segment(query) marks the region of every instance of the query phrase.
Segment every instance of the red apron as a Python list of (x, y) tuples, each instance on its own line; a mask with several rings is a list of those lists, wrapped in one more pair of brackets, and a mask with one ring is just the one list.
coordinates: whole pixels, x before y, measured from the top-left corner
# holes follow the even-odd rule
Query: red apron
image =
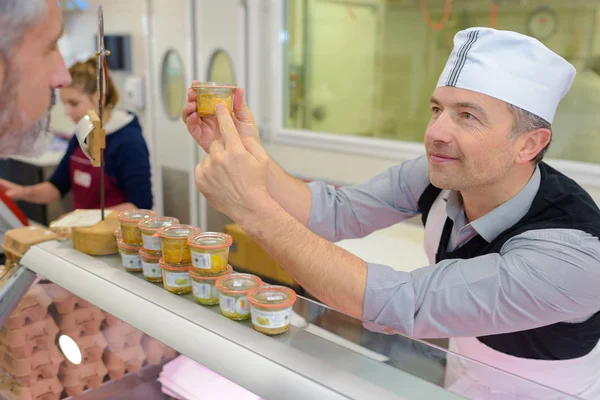
[[(69, 171), (73, 196), (73, 205), (74, 209), (100, 209), (100, 168), (93, 167), (90, 160), (89, 160), (78, 145), (70, 158), (69, 167)], [(105, 186), (105, 207), (108, 208), (127, 202), (126, 196), (117, 186), (115, 178), (107, 176), (105, 172), (104, 180)]]

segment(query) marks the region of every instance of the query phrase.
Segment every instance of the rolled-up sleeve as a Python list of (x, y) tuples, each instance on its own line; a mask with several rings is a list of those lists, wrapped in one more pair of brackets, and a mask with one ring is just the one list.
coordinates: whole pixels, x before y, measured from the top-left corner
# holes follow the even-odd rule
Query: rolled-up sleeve
[(387, 266), (369, 263), (364, 306), (364, 319), (377, 325), (366, 325), (370, 330), (396, 331), (420, 338), (461, 337), (481, 336), (526, 330), (590, 315), (600, 310), (600, 241), (591, 235), (575, 230), (555, 229), (528, 231), (507, 241), (500, 252), (469, 259), (451, 259), (410, 272), (398, 272)]
[(363, 184), (345, 187), (337, 189), (322, 182), (311, 182), (309, 186), (312, 198), (311, 211), (307, 226), (315, 233), (333, 242), (345, 239), (363, 237), (375, 231), (389, 226), (419, 214), (418, 205), (418, 200), (429, 183), (428, 176), (428, 162), (424, 156), (414, 160), (407, 161), (376, 176)]

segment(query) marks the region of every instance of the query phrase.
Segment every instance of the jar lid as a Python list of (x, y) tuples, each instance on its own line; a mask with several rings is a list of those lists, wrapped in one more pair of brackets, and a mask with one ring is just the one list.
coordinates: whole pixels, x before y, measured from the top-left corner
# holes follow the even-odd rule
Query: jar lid
[(192, 85), (192, 89), (200, 89), (221, 88), (234, 89), (238, 88), (236, 84), (228, 83), (204, 82), (194, 82)]
[(216, 286), (219, 291), (226, 294), (242, 294), (248, 292), (252, 289), (262, 284), (262, 280), (258, 277), (254, 275), (250, 274), (230, 274), (232, 275), (221, 276), (216, 282)]
[(268, 286), (264, 286), (253, 289), (248, 296), (249, 301), (252, 305), (264, 308), (277, 308), (277, 309), (290, 307), (294, 304), (297, 298), (296, 294), (292, 289), (282, 286), (277, 286), (272, 285)]
[(120, 250), (129, 251), (131, 252), (140, 250), (141, 246), (136, 246), (127, 244), (121, 239), (119, 239), (117, 243)]
[(200, 229), (190, 225), (183, 225), (179, 224), (160, 228), (155, 234), (162, 238), (173, 239), (187, 240), (189, 236), (200, 233)]
[(191, 266), (191, 264), (179, 265), (171, 265), (166, 263), (163, 258), (160, 258), (159, 262), (159, 266), (163, 269), (170, 271), (179, 272), (188, 272), (188, 271)]
[(161, 255), (148, 252), (146, 249), (142, 248), (139, 251), (141, 256), (144, 258), (154, 261), (159, 261), (161, 257)]
[(232, 274), (233, 270), (231, 266), (232, 265), (228, 265), (226, 269), (226, 270), (216, 274), (210, 275), (202, 275), (198, 274), (194, 268), (195, 267), (190, 267), (188, 271), (191, 278), (198, 280), (216, 280), (222, 276), (224, 276)]
[(227, 234), (223, 233), (209, 232), (203, 232), (188, 238), (188, 242), (190, 247), (207, 250), (224, 248), (232, 245), (233, 241), (231, 236)]
[(181, 222), (177, 218), (169, 217), (154, 217), (150, 218), (146, 218), (139, 221), (138, 226), (141, 230), (148, 232), (148, 231), (152, 231), (156, 232), (160, 228), (179, 224)]
[(145, 218), (155, 217), (157, 215), (154, 211), (142, 209), (132, 209), (134, 210), (129, 210), (118, 213), (118, 217), (119, 221), (129, 223), (137, 222)]

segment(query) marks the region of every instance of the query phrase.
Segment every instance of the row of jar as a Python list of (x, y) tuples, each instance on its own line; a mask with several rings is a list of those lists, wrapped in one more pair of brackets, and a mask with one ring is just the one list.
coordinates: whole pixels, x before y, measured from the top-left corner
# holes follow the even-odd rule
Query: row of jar
[(176, 266), (192, 265), (201, 275), (211, 275), (225, 271), (228, 264), (229, 250), (233, 240), (228, 234), (209, 232), (201, 233), (199, 228), (188, 225), (181, 225), (176, 218), (168, 217), (157, 217), (153, 211), (147, 210), (132, 210), (119, 213), (120, 229), (120, 241), (116, 231), (116, 234), (120, 250), (127, 252), (134, 252), (134, 249), (140, 249), (147, 254), (149, 258), (160, 255), (167, 265)]
[(173, 294), (184, 294), (193, 293), (194, 300), (198, 303), (207, 306), (220, 305), (221, 313), (230, 319), (239, 321), (251, 319), (254, 327), (257, 331), (270, 335), (282, 334), (288, 330), (293, 306), (296, 300), (296, 293), (288, 287), (264, 285), (259, 277), (249, 274), (234, 273), (228, 262), (229, 249), (232, 243), (232, 237), (223, 233), (209, 232), (203, 233), (197, 228), (187, 225), (180, 225), (177, 219), (169, 217), (158, 217), (150, 210), (132, 210), (118, 214), (122, 225), (115, 233), (124, 270), (134, 273), (142, 272), (145, 279), (150, 282), (163, 284), (164, 288)]

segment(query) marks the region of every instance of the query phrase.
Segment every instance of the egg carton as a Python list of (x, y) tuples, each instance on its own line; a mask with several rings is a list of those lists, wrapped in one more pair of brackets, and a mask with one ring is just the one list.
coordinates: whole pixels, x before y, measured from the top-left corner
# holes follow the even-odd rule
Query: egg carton
[[(73, 338), (81, 352), (82, 358), (82, 363), (96, 363), (102, 360), (102, 356), (107, 346), (107, 342), (102, 333), (90, 336), (84, 336), (77, 338)], [(69, 367), (75, 367), (75, 365), (66, 360), (65, 364)], [(63, 334), (71, 337), (68, 332)]]
[(94, 389), (100, 387), (108, 371), (102, 361), (94, 363), (83, 363), (77, 366), (67, 366), (65, 362), (60, 366), (59, 377), (68, 396), (77, 396), (87, 389)]
[(93, 336), (99, 333), (104, 317), (103, 311), (94, 306), (92, 307), (75, 309), (73, 312), (66, 314), (59, 315), (57, 319), (57, 324), (61, 332), (68, 332), (74, 335), (73, 339), (85, 336)]
[(0, 343), (6, 346), (13, 357), (20, 358), (25, 358), (31, 356), (35, 351), (44, 350), (48, 350), (55, 345), (55, 340), (59, 330), (54, 320), (49, 315), (43, 320), (31, 323), (17, 329), (8, 329), (5, 325), (0, 330)]
[(0, 398), (10, 400), (59, 400), (63, 389), (63, 387), (58, 378), (55, 376), (51, 378), (40, 380), (34, 385), (30, 387), (23, 386), (18, 384), (9, 375), (2, 375), (0, 378)]
[(51, 299), (40, 285), (34, 285), (25, 295), (20, 301), (11, 315), (5, 323), (5, 327), (10, 330), (22, 328), (24, 326), (29, 323), (37, 322), (45, 318), (48, 313), (48, 307), (51, 303)]
[(105, 327), (103, 330), (104, 337), (106, 338), (108, 345), (108, 349), (114, 352), (120, 352), (129, 347), (140, 346), (142, 341), (143, 333), (135, 328), (123, 322), (121, 324)]
[(115, 380), (121, 380), (126, 373), (134, 373), (140, 371), (146, 359), (146, 355), (141, 345), (129, 347), (119, 352), (115, 352), (108, 350), (104, 353), (103, 360), (108, 372), (110, 379)]
[(144, 334), (141, 345), (146, 355), (148, 364), (153, 365), (159, 365), (163, 363), (176, 357), (178, 353), (174, 349), (151, 337)]
[(15, 380), (17, 384), (28, 387), (35, 385), (39, 380), (48, 379), (57, 376), (60, 365), (64, 358), (57, 347), (53, 346), (48, 350), (42, 350), (35, 352), (30, 356), (25, 358), (17, 358), (13, 356), (6, 346), (0, 345), (0, 367), (11, 376)]
[(45, 284), (44, 288), (50, 299), (51, 299), (58, 314), (68, 314), (72, 313), (79, 308), (88, 308), (93, 307), (93, 305), (68, 291), (65, 289), (55, 284)]
[(124, 322), (111, 314), (106, 312), (104, 312), (105, 320), (105, 325), (109, 327), (115, 326), (116, 325), (120, 325), (124, 323)]

